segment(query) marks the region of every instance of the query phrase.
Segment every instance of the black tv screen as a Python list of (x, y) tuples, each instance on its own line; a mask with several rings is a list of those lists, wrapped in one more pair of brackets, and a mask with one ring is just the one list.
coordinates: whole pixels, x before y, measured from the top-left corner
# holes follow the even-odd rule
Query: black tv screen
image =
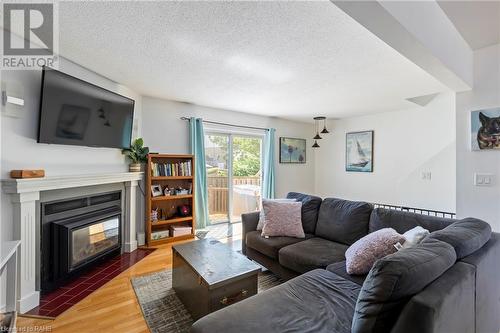
[(38, 143), (44, 143), (88, 146), (95, 147), (130, 148), (133, 120), (134, 100), (128, 98), (53, 69), (44, 68), (42, 74), (42, 88), (40, 106), (40, 116), (38, 138)]

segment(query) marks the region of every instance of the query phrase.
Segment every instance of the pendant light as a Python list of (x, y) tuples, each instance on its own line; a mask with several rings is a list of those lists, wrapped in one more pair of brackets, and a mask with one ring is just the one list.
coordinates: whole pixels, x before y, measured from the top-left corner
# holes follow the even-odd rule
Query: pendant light
[(327, 130), (326, 123), (326, 117), (320, 117), (322, 118), (324, 127), (322, 131), (321, 132), (322, 134), (326, 134), (331, 133)]
[(318, 126), (318, 120), (315, 118), (313, 118), (315, 122), (316, 135), (312, 138), (315, 140), (313, 146), (312, 144), (312, 148), (318, 148), (320, 147), (318, 143), (317, 142), (318, 139), (321, 139), (321, 136), (319, 135)]
[(313, 118), (315, 122), (316, 134), (313, 138), (314, 140), (318, 140), (323, 138), (319, 135), (319, 130), (318, 123), (319, 119), (317, 119), (322, 117), (315, 117)]
[[(313, 138), (315, 141), (313, 145), (311, 146), (314, 148), (318, 148), (320, 147), (316, 140), (319, 140), (323, 138), (319, 134), (326, 134), (330, 133), (327, 128), (326, 125), (326, 117), (322, 116), (318, 116), (313, 118), (315, 122), (316, 135)], [(320, 133), (319, 131), (319, 122), (322, 121), (323, 121), (323, 128), (321, 132)]]

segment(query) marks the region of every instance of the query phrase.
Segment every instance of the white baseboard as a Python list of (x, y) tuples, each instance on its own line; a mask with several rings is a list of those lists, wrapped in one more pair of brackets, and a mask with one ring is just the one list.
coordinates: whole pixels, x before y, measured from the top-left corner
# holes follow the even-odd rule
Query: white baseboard
[(125, 243), (124, 246), (124, 252), (128, 252), (128, 253), (132, 252), (137, 249), (137, 241), (133, 241), (135, 242)]
[(39, 291), (35, 291), (30, 294), (25, 296), (17, 301), (17, 309), (18, 307), (20, 313), (25, 313), (34, 308), (38, 306), (40, 301), (40, 293)]

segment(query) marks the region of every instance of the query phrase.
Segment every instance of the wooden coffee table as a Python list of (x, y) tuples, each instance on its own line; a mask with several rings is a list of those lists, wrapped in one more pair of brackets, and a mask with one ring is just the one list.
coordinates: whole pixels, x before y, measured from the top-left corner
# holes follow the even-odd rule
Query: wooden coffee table
[(241, 254), (234, 251), (228, 246), (214, 239), (205, 239), (172, 246), (173, 259), (172, 287), (191, 315), (194, 321), (208, 314), (224, 307), (235, 303), (251, 296), (257, 294), (258, 274), (261, 268)]

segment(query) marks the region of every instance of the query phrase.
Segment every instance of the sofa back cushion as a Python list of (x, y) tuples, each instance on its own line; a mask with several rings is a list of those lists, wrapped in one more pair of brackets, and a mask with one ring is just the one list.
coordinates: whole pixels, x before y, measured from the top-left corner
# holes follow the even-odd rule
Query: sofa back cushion
[(413, 247), (402, 250), (378, 260), (370, 271), (363, 285), (357, 301), (352, 327), (352, 333), (379, 332), (389, 332), (394, 324), (408, 299), (422, 290), (429, 284), (440, 276), (455, 263), (456, 259), (455, 251), (451, 245), (438, 240), (430, 240), (425, 243), (421, 243)]
[(394, 228), (397, 232), (402, 234), (418, 225), (431, 232), (442, 229), (456, 221), (457, 220), (430, 216), (408, 212), (379, 208), (377, 208), (372, 211), (369, 224), (369, 233), (385, 228)]
[(458, 259), (461, 259), (473, 253), (481, 248), (491, 237), (491, 226), (484, 221), (473, 218), (467, 218), (457, 221), (443, 229), (431, 233), (423, 240), (425, 242), (431, 239), (437, 239), (447, 243), (454, 247)]
[(295, 192), (289, 192), (287, 195), (287, 199), (294, 199), (298, 201), (302, 202), (302, 222), (303, 228), (305, 233), (313, 234), (316, 228), (318, 217), (318, 213), (322, 200), (321, 198), (316, 196)]
[(325, 198), (321, 204), (319, 211), (318, 221), (316, 227), (315, 235), (329, 240), (349, 245), (351, 245), (368, 233), (368, 224), (371, 212), (373, 208), (371, 204), (364, 202), (351, 201), (334, 198)]

